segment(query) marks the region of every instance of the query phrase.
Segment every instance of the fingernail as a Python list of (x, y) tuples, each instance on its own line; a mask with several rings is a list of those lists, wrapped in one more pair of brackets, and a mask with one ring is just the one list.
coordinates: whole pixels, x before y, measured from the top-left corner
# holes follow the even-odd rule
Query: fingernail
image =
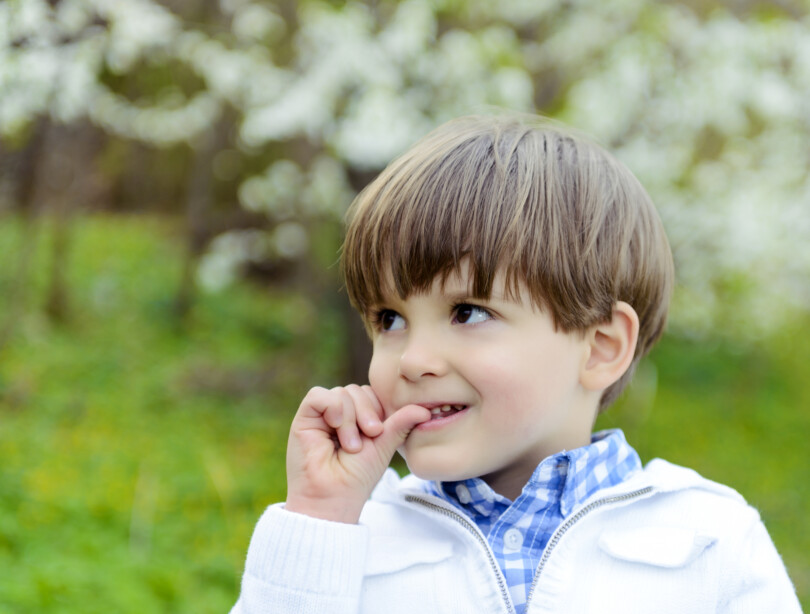
[(361, 443), (359, 438), (355, 436), (354, 436), (349, 439), (348, 445), (349, 444), (350, 449), (358, 449), (361, 447)]

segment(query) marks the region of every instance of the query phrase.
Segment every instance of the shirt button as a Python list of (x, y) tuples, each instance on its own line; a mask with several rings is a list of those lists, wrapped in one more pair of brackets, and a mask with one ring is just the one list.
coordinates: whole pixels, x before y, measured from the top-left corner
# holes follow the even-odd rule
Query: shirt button
[(464, 504), (470, 503), (472, 499), (469, 489), (463, 484), (456, 485), (456, 494), (460, 502)]
[(512, 528), (505, 532), (504, 536), (504, 543), (508, 548), (517, 550), (521, 548), (523, 544), (523, 536), (521, 532), (517, 528)]

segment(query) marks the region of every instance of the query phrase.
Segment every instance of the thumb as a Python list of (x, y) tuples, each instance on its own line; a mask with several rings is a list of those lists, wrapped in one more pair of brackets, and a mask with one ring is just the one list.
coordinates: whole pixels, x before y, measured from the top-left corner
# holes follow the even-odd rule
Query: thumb
[(400, 447), (413, 429), (419, 424), (429, 420), (431, 415), (429, 410), (419, 405), (406, 405), (393, 413), (383, 424), (384, 430), (375, 440), (378, 450), (389, 459), (394, 455), (396, 449)]

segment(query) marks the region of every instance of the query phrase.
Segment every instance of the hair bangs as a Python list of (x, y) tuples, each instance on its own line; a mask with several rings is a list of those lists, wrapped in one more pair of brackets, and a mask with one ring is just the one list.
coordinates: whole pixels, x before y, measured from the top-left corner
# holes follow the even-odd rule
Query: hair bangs
[(523, 134), (514, 134), (507, 138), (494, 138), (490, 135), (481, 135), (441, 148), (428, 141), (422, 147), (435, 155), (406, 156), (393, 164), (358, 197), (350, 211), (351, 220), (342, 257), (345, 282), (352, 302), (363, 315), (393, 293), (402, 298), (427, 290), (437, 278), (443, 281), (465, 262), (469, 267), (471, 283), (470, 296), (486, 299), (491, 295), (496, 273), (505, 272), (507, 296), (516, 296), (521, 282), (537, 267), (537, 246), (528, 246), (529, 238), (535, 235), (535, 182), (530, 176), (535, 169), (525, 162), (531, 157), (513, 155)]

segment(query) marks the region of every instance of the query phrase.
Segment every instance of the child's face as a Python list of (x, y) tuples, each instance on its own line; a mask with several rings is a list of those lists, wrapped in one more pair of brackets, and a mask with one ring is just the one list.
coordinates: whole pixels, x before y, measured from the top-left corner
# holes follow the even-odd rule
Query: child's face
[(520, 301), (506, 299), (503, 290), (503, 275), (496, 276), (493, 295), (487, 300), (473, 299), (468, 292), (468, 274), (465, 267), (448, 278), (443, 288), (437, 279), (428, 292), (403, 299), (393, 296), (376, 311), (373, 358), (368, 372), (371, 385), (387, 415), (408, 404), (418, 404), (438, 412), (433, 419), (414, 428), (401, 450), (414, 474), (427, 479), (453, 480), (483, 477), (495, 491), (514, 499), (543, 457), (588, 444), (599, 397), (580, 386), (580, 373), (589, 355), (586, 335), (555, 332), (550, 316), (531, 305), (525, 290)]

